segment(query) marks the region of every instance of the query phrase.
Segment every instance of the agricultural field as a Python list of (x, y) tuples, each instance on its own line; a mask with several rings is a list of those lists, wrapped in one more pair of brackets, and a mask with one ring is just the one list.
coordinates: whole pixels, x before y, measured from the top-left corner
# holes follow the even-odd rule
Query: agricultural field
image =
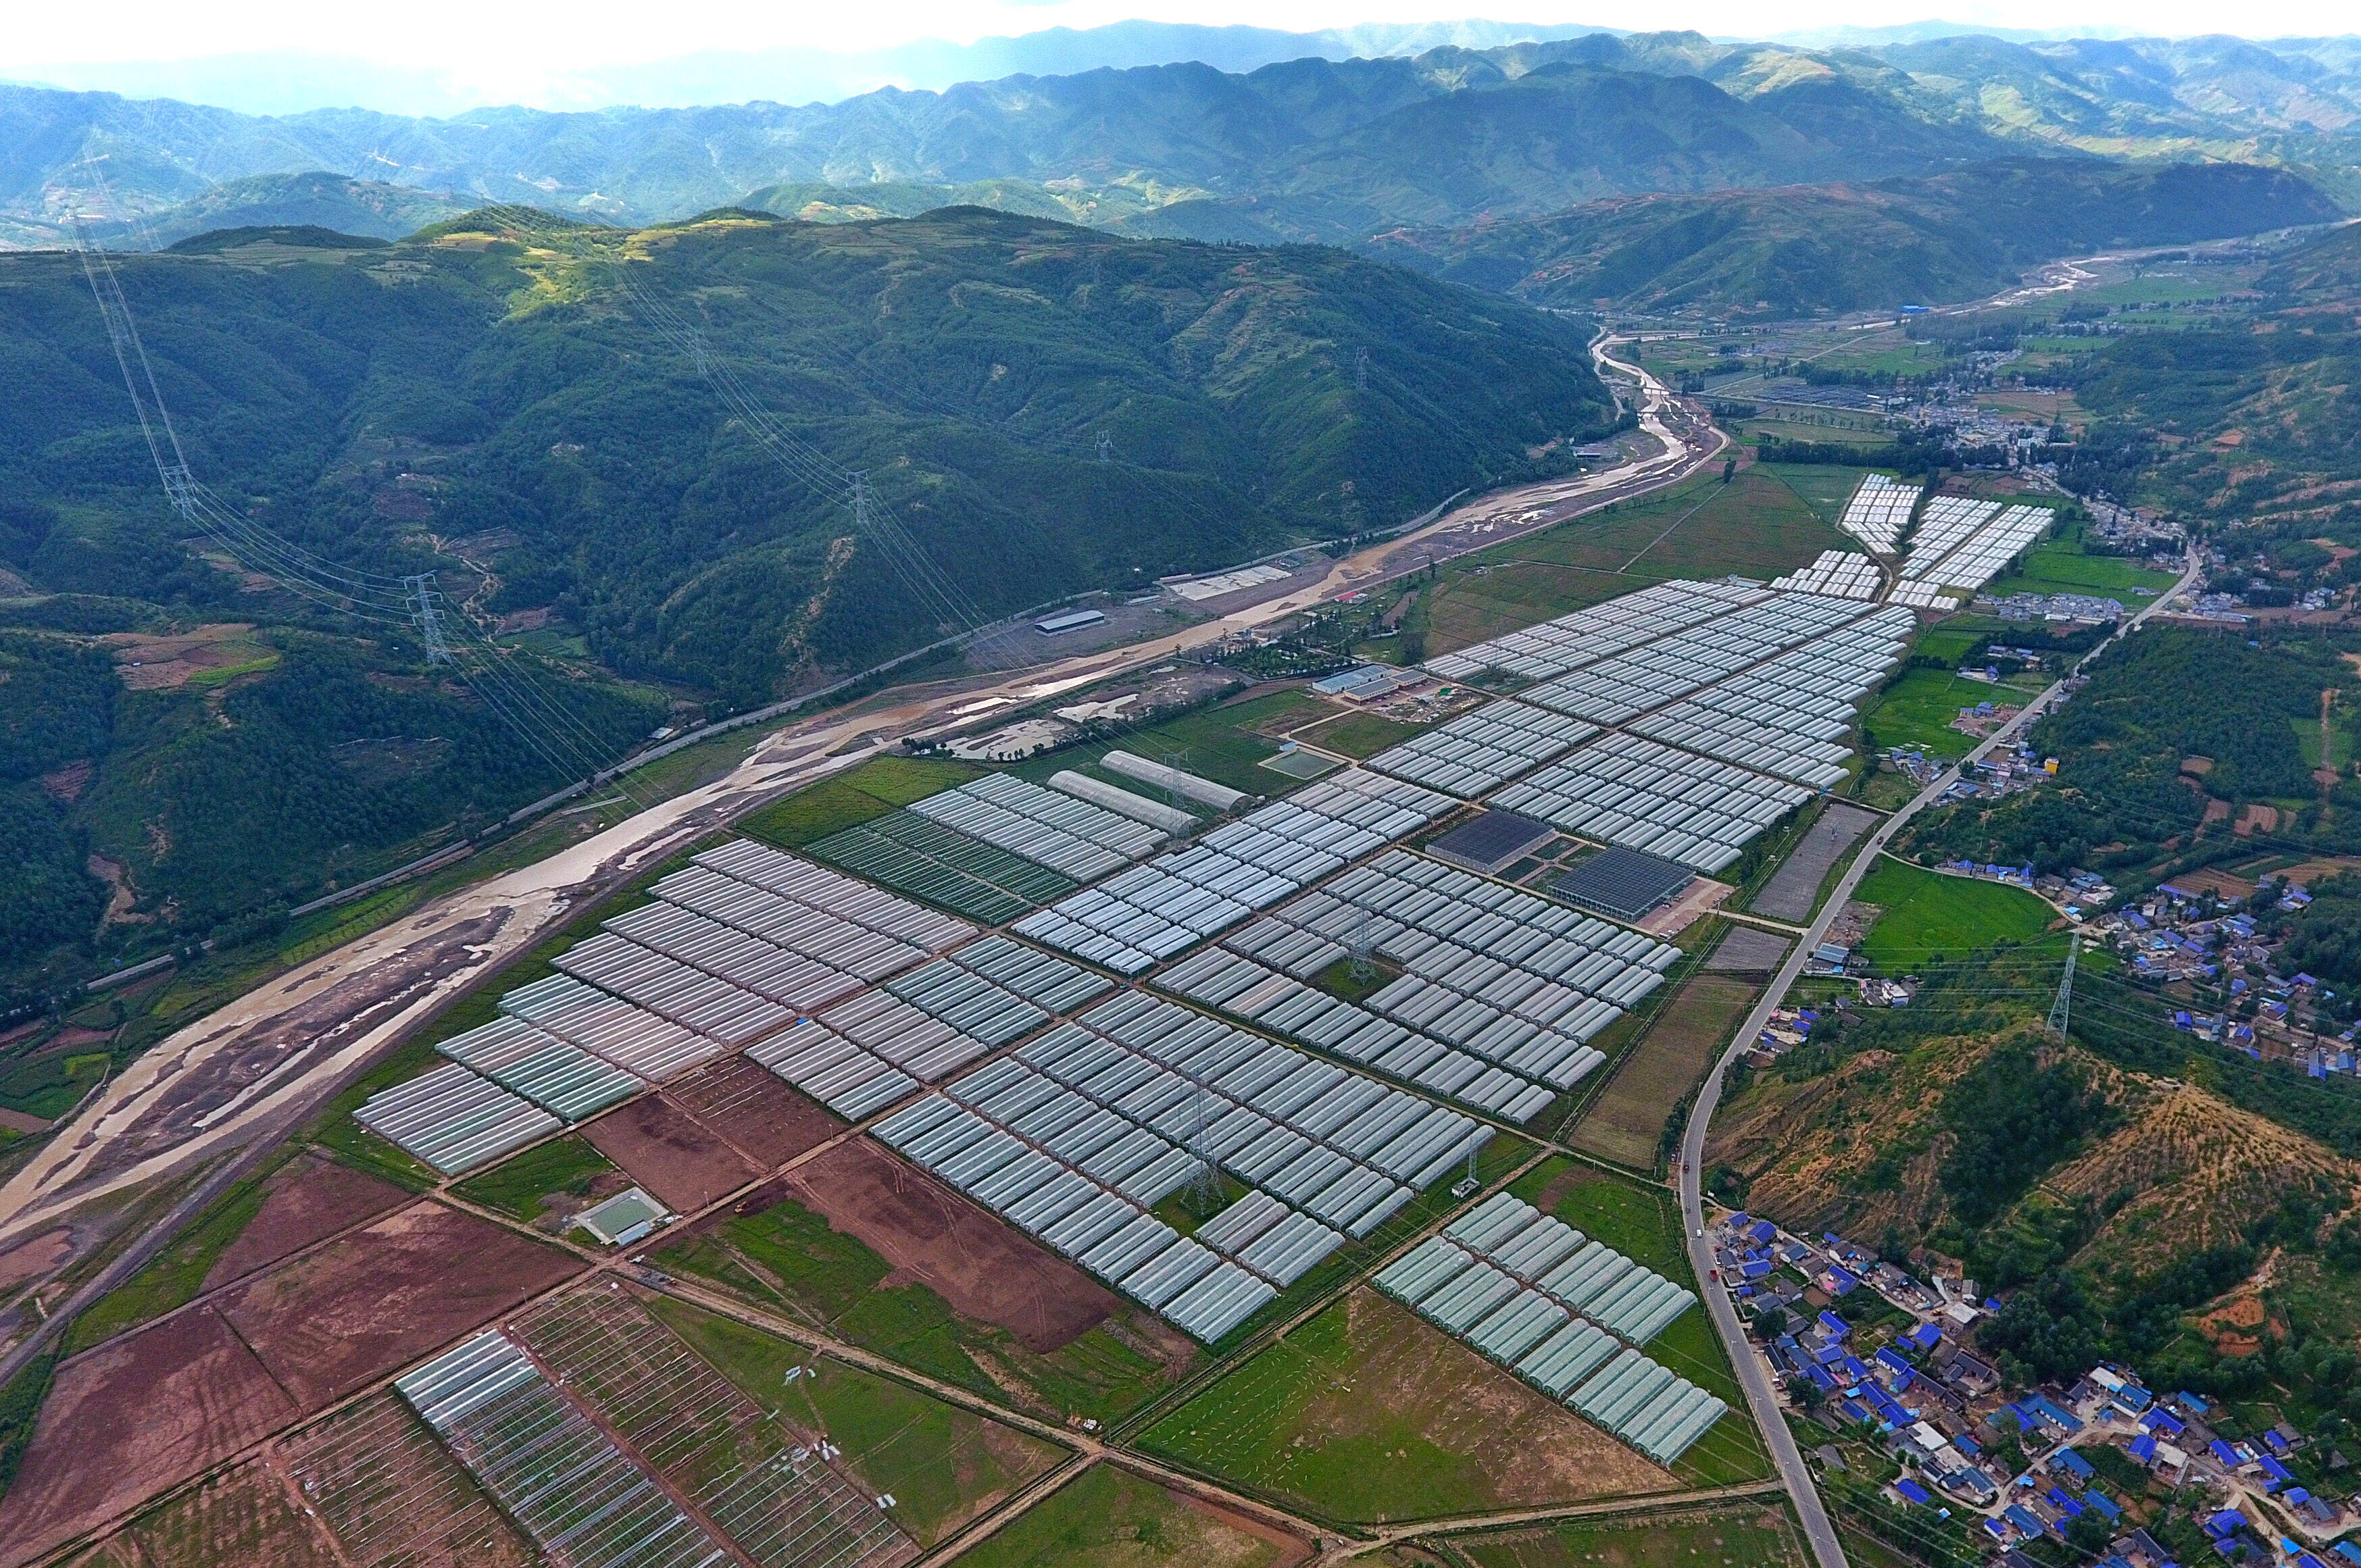
[(954, 1560), (954, 1568), (1292, 1568), (1312, 1556), (1310, 1543), (1238, 1514), (1213, 1508), (1102, 1462)]
[(2067, 538), (2040, 542), (2024, 555), (2021, 566), (1994, 579), (1983, 591), (2000, 598), (2018, 593), (2088, 595), (2118, 598), (2135, 611), (2150, 598), (2170, 588), (2178, 579), (2174, 573), (2150, 570), (2125, 557), (2087, 553), (2078, 534)]
[(654, 1315), (752, 1398), (776, 1406), (789, 1421), (820, 1434), (843, 1450), (845, 1463), (874, 1491), (896, 1497), (894, 1517), (925, 1546), (933, 1547), (1059, 1461), (1064, 1452), (1052, 1443), (942, 1401), (919, 1390), (837, 1361), (815, 1357), (801, 1345), (666, 1297), (649, 1303)]
[(615, 1165), (577, 1135), (568, 1135), (532, 1147), (458, 1184), (452, 1190), (461, 1199), (532, 1223), (562, 1223), (563, 1216), (586, 1201), (627, 1185)]
[[(794, 1198), (725, 1218), (674, 1241), (655, 1255), (661, 1267), (697, 1277), (934, 1377), (1054, 1420), (1076, 1414), (1108, 1422), (1143, 1403), (1194, 1358), (1189, 1341), (916, 1172), (899, 1196), (875, 1186), (861, 1190), (859, 1211), (800, 1184)], [(833, 1221), (805, 1202), (836, 1206)]]
[(1952, 727), (1961, 709), (1990, 701), (1996, 706), (2021, 706), (2047, 684), (2039, 675), (1998, 684), (1970, 680), (1943, 670), (1910, 669), (1872, 700), (1861, 719), (1862, 734), (1879, 751), (1894, 745), (1920, 751), (1934, 758), (1962, 757), (1978, 743), (1978, 738)]
[[(1697, 1282), (1686, 1260), (1676, 1204), (1671, 1189), (1612, 1175), (1560, 1157), (1535, 1167), (1510, 1189), (1521, 1198), (1666, 1277), (1696, 1289)], [(1699, 1306), (1684, 1312), (1644, 1347), (1649, 1356), (1722, 1399), (1731, 1408), (1698, 1443), (1675, 1462), (1674, 1473), (1692, 1486), (1726, 1485), (1772, 1474), (1771, 1464), (1745, 1413), (1745, 1399), (1707, 1313)]]
[(1783, 1508), (1747, 1507), (1719, 1512), (1591, 1523), (1576, 1521), (1454, 1539), (1453, 1548), (1475, 1568), (1808, 1568), (1812, 1559), (1790, 1514)]
[(1569, 521), (1539, 533), (1464, 558), (1446, 566), (1428, 598), (1429, 652), (1444, 652), (1673, 577), (1732, 574), (1771, 578), (1847, 542), (1784, 477), (1751, 466), (1724, 485), (1717, 469), (1664, 491)]
[(1985, 881), (1946, 875), (1884, 856), (1855, 889), (1854, 901), (1876, 906), (1883, 912), (1860, 945), (1860, 951), (1883, 972), (1898, 974), (1941, 958), (1960, 958), (2001, 941), (2027, 942), (2038, 939), (2055, 917), (2049, 906), (2028, 891)]
[(1622, 1053), (1608, 1081), (1586, 1108), (1571, 1136), (1575, 1146), (1622, 1166), (1645, 1170), (1656, 1165), (1668, 1118), (1687, 1097), (1754, 999), (1756, 986), (1735, 977), (1701, 970), (1687, 981), (1667, 1004), (1657, 1011), (1638, 1043)]
[(1260, 1352), (1148, 1430), (1142, 1446), (1226, 1482), (1283, 1499), (1316, 1518), (1369, 1523), (1660, 1490), (1674, 1485), (1670, 1475), (1477, 1354), (1373, 1290), (1357, 1289)]
[(878, 757), (836, 777), (801, 790), (742, 820), (738, 826), (741, 832), (788, 849), (799, 848), (978, 776), (983, 770), (951, 759)]

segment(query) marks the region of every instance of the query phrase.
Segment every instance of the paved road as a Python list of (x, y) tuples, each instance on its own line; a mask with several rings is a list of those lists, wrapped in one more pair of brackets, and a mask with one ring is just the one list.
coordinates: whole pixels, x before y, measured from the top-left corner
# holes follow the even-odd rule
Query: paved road
[[(2025, 730), (2066, 688), (2062, 680), (2043, 690), (2011, 721), (1940, 774), (1870, 836), (1699, 1089), (1684, 1133), (1678, 1182), (1686, 1247), (1714, 1323), (1745, 1390), (1749, 1406), (1788, 1487), (1820, 1568), (1844, 1568), (1846, 1558), (1798, 1447), (1786, 1425), (1765, 1364), (1753, 1351), (1729, 1295), (1710, 1277), (1717, 1264), (1703, 1229), (1701, 1186), (1706, 1139), (1730, 1064), (1755, 1040), (1879, 854), (1919, 811), (1934, 802), (1973, 764)], [(2174, 589), (2159, 596), (2076, 663), (2074, 674), (2191, 586), (2201, 566), (2193, 544), (2188, 565)]]

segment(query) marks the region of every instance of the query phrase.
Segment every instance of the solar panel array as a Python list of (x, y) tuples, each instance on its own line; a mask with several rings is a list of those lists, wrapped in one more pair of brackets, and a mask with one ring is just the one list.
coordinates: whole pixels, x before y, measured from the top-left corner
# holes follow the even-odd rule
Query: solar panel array
[(1903, 609), (1886, 607), (1628, 726), (1632, 732), (1826, 789), (1843, 779), (1850, 749), (1842, 742), (1851, 727), (1854, 707), (1900, 655), (1915, 630), (1915, 618)]
[(2057, 514), (2045, 507), (2011, 506), (1982, 521), (1955, 547), (1937, 556), (1932, 546), (1914, 542), (1914, 554), (1905, 568), (1905, 576), (1950, 587), (1974, 590), (2000, 573), (2017, 554), (2040, 538), (2053, 523)]
[(1830, 550), (1822, 552), (1811, 564), (1771, 581), (1772, 589), (1806, 592), (1846, 598), (1868, 600), (1876, 598), (1883, 579), (1873, 559), (1856, 551)]
[[(1215, 1341), (1351, 1236), (1365, 1235), (1490, 1135), (1474, 1119), (1170, 1003), (1127, 992), (876, 1124), (879, 1138), (1203, 1342)], [(1201, 1145), (1221, 1168), (1255, 1190), (1186, 1239), (1149, 1212), (1202, 1168), (1191, 1148)]]
[(1841, 514), (1839, 526), (1881, 555), (1897, 553), (1900, 538), (1921, 493), (1917, 486), (1898, 481), (1882, 474), (1871, 473), (1863, 477)]
[(1550, 679), (1765, 597), (1765, 590), (1734, 583), (1674, 581), (1658, 585), (1426, 661), (1424, 667), (1437, 677), (1457, 680), (1492, 669), (1532, 681)]
[(910, 810), (1082, 883), (1093, 881), (1165, 843), (1170, 834), (1095, 805), (1004, 773), (991, 773), (954, 789), (915, 802)]
[(1620, 724), (1762, 662), (1784, 650), (1799, 647), (1828, 633), (1863, 611), (1858, 603), (1810, 595), (1783, 594), (1755, 602), (1520, 694), (1520, 699), (1604, 724)]
[(1705, 1434), (1726, 1409), (1727, 1404), (1624, 1343), (1643, 1343), (1696, 1302), (1695, 1294), (1506, 1193), (1497, 1195), (1377, 1274), (1378, 1288), (1658, 1462), (1668, 1464)]
[[(1507, 1119), (1524, 1122), (1605, 1060), (1588, 1042), (1631, 1005), (1657, 988), (1678, 951), (1645, 936), (1453, 867), (1397, 850), (1280, 909), (1214, 949), (1176, 966), (1157, 982), (1167, 990)], [(1404, 972), (1356, 1004), (1301, 982), (1346, 958), (1364, 941), (1373, 956), (1401, 965)]]
[(1587, 722), (1505, 699), (1477, 708), (1367, 760), (1367, 767), (1468, 800), (1559, 755), (1598, 730)]
[(1494, 795), (1491, 804), (1548, 821), (1568, 832), (1648, 851), (1710, 873), (1737, 861), (1744, 844), (1813, 793), (1806, 786), (1637, 736), (1614, 732)]
[(1451, 798), (1358, 767), (1343, 772), (1213, 830), (1191, 848), (1140, 865), (1015, 923), (1013, 931), (1130, 977), (1229, 927), (1377, 848), (1417, 829), (1456, 806)]

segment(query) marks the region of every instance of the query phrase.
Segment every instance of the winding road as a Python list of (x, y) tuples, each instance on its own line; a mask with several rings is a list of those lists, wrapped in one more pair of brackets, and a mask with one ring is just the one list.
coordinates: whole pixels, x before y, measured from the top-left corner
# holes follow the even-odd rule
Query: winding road
[[(1748, 1404), (1788, 1488), (1820, 1568), (1845, 1568), (1844, 1552), (1814, 1484), (1812, 1475), (1786, 1422), (1765, 1363), (1752, 1347), (1728, 1292), (1713, 1280), (1716, 1259), (1704, 1230), (1701, 1189), (1706, 1138), (1730, 1063), (1757, 1038), (1877, 858), (1916, 814), (1938, 799), (1969, 768), (2019, 735), (2066, 690), (2067, 681), (2059, 680), (2032, 699), (2020, 714), (1938, 775), (1872, 833), (1700, 1086), (1684, 1131), (1677, 1179), (1688, 1255), (1717, 1330), (1747, 1396)], [(2159, 595), (2077, 662), (2072, 674), (2191, 587), (2202, 565), (2193, 544), (2182, 576), (2172, 590)]]

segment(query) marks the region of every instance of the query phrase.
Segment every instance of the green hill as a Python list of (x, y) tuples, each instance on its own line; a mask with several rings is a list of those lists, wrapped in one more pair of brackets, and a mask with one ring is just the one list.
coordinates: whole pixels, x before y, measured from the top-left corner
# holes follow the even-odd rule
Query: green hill
[(2288, 172), (2230, 163), (2130, 168), (2088, 160), (2015, 159), (1907, 179), (1695, 195), (1652, 195), (1598, 202), (1536, 221), (1391, 233), (1373, 244), (1375, 254), (1476, 286), (1501, 290), (1543, 305), (1788, 315), (1973, 299), (2009, 286), (2027, 268), (2055, 257), (2107, 247), (2152, 247), (2332, 221), (2338, 211), (2315, 187)]
[[(479, 626), (505, 617), (573, 687), (609, 751), (663, 721), (665, 703), (753, 705), (931, 641), (944, 628), (834, 493), (785, 473), (727, 412), (683, 350), (651, 329), (617, 276), (697, 323), (712, 355), (801, 439), (868, 480), (921, 551), (987, 616), (1409, 518), (1456, 491), (1532, 472), (1527, 451), (1610, 424), (1613, 405), (1587, 367), (1585, 324), (1325, 249), (1254, 250), (1124, 238), (966, 207), (910, 219), (812, 225), (741, 213), (635, 234), (506, 211), (451, 220), (392, 246), (282, 229), (237, 232), (121, 261), (122, 280), (199, 477), (322, 556), (385, 574), (430, 570)], [(34, 593), (0, 606), (0, 812), (50, 825), (21, 845), (22, 874), (0, 873), (0, 966), (84, 930), (99, 894), (82, 867), (92, 853), (120, 868), (141, 916), (170, 910), (183, 934), (275, 899), (293, 903), (532, 798), (557, 778), (508, 739), (463, 685), (429, 680), (405, 630), (348, 623), (242, 575), (211, 541), (183, 538), (160, 493), (77, 259), (52, 252), (0, 257), (0, 566)], [(170, 934), (115, 926), (113, 951)]]

